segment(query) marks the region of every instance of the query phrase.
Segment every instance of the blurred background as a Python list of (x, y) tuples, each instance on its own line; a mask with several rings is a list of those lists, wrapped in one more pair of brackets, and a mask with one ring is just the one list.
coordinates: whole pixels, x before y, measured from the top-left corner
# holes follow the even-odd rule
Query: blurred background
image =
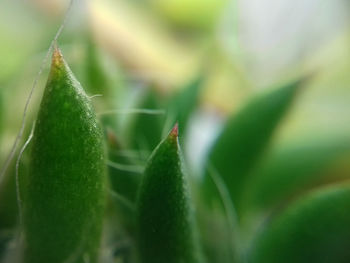
[[(350, 161), (350, 3), (346, 0), (152, 0), (75, 0), (69, 12), (65, 27), (58, 40), (59, 46), (77, 78), (90, 96), (101, 95), (93, 98), (96, 110), (106, 128), (110, 147), (122, 147), (129, 157), (137, 151), (138, 159), (136, 164), (142, 166), (150, 153), (174, 123), (176, 117), (172, 116), (172, 104), (186, 105), (186, 129), (180, 130), (181, 144), (186, 156), (186, 162), (193, 177), (201, 177), (209, 149), (223, 128), (229, 116), (233, 116), (254, 96), (293, 80), (307, 78), (290, 110), (276, 130), (268, 150), (263, 157), (265, 161), (259, 166), (260, 178), (268, 178), (252, 180), (247, 201), (252, 209), (247, 212), (247, 241), (258, 217), (248, 215), (257, 213), (289, 193), (307, 187), (349, 178)], [(0, 167), (3, 165), (20, 127), (25, 102), (50, 44), (63, 20), (70, 1), (66, 0), (1, 0), (0, 12)], [(47, 62), (29, 108), (28, 130), (37, 111), (49, 70)], [(141, 117), (129, 113), (134, 109), (153, 109), (160, 112)], [(266, 184), (280, 186), (278, 191), (270, 194)], [(187, 101), (172, 99), (180, 96), (191, 99)], [(198, 88), (193, 95), (193, 86)], [(288, 172), (297, 170), (297, 175)]]
[[(314, 0), (283, 1), (279, 0), (180, 0), (113, 0), (89, 1), (75, 0), (67, 20), (67, 24), (58, 42), (78, 79), (86, 86), (87, 49), (93, 49), (105, 74), (109, 74), (109, 79), (113, 79), (111, 85), (120, 88), (122, 82), (128, 93), (153, 85), (162, 96), (168, 96), (205, 72), (205, 80), (201, 89), (198, 107), (193, 115), (189, 131), (192, 135), (188, 147), (198, 151), (194, 156), (201, 155), (225, 117), (236, 110), (253, 94), (294, 77), (298, 77), (312, 74), (312, 78), (298, 99), (297, 104), (280, 131), (281, 140), (287, 137), (297, 137), (309, 133), (347, 133), (350, 125), (346, 118), (350, 112), (349, 66), (349, 5), (347, 1), (337, 0), (318, 1)], [(7, 152), (17, 130), (25, 101), (48, 46), (61, 22), (69, 4), (67, 0), (31, 0), (23, 1), (3, 0), (0, 9), (0, 78), (2, 102), (1, 116), (5, 119), (1, 125), (3, 130), (1, 156)], [(36, 96), (40, 98), (47, 74), (43, 74)], [(133, 107), (131, 98), (126, 106), (121, 104), (117, 107)], [(192, 161), (199, 163), (193, 156)], [(191, 148), (191, 143), (198, 146)], [(96, 93), (104, 93), (97, 89)]]

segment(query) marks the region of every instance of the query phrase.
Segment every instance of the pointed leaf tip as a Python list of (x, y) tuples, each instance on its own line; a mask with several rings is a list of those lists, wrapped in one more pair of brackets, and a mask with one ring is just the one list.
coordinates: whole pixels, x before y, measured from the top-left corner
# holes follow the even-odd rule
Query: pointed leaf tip
[[(60, 50), (55, 46), (52, 56), (52, 68), (41, 101), (29, 157), (28, 170), (28, 177), (23, 205), (23, 228), (26, 246), (23, 250), (23, 263), (60, 263), (74, 255), (74, 262), (82, 262), (85, 255), (93, 262), (97, 262), (99, 251), (101, 233), (107, 186), (104, 145), (104, 140), (102, 131), (90, 100), (64, 60)], [(69, 218), (65, 217), (69, 214)]]
[(176, 123), (172, 129), (169, 135), (175, 138), (179, 137), (178, 136), (178, 123)]
[(176, 122), (170, 133), (172, 135), (176, 137), (179, 136), (179, 124), (177, 123)]
[(56, 42), (54, 45), (54, 49), (52, 57), (52, 67), (58, 67), (63, 64), (63, 56), (61, 51), (58, 47)]
[(171, 262), (196, 263), (203, 262), (199, 259), (199, 241), (195, 233), (195, 221), (192, 209), (188, 183), (187, 178), (183, 172), (181, 153), (179, 149), (177, 137), (178, 135), (178, 125), (176, 124), (170, 132), (167, 138), (161, 142), (153, 152), (147, 163), (140, 188), (137, 204), (137, 217), (138, 241), (141, 263), (158, 263)]

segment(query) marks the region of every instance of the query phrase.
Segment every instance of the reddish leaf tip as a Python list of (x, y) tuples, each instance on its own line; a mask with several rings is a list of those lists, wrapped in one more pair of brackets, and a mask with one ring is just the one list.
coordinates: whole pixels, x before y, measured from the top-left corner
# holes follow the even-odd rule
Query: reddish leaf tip
[(52, 57), (52, 66), (57, 66), (55, 67), (62, 65), (63, 63), (63, 56), (61, 51), (58, 47), (56, 43), (54, 45), (54, 49)]
[(176, 123), (172, 129), (170, 133), (170, 135), (174, 137), (178, 137), (178, 123)]

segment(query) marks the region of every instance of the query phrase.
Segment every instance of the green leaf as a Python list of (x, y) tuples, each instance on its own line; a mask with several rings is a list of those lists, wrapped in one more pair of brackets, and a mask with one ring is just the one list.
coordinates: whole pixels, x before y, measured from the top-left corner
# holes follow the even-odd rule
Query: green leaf
[(210, 151), (207, 163), (209, 169), (207, 169), (204, 180), (204, 188), (208, 197), (212, 199), (214, 191), (211, 189), (214, 187), (210, 178), (210, 170), (217, 172), (223, 179), (229, 189), (231, 198), (236, 206), (238, 206), (244, 185), (250, 172), (262, 155), (271, 140), (271, 138), (278, 125), (285, 115), (291, 104), (300, 85), (300, 81), (296, 81), (265, 94), (255, 97), (236, 114), (231, 117), (227, 122), (223, 130)]
[(125, 149), (117, 136), (111, 128), (107, 127), (106, 133), (107, 137), (108, 154), (109, 158), (108, 163), (108, 171), (111, 191), (109, 192), (108, 213), (107, 215), (109, 224), (107, 223), (108, 232), (116, 231), (111, 236), (110, 242), (112, 242), (116, 244), (118, 255), (114, 254), (120, 260), (128, 262), (133, 262), (132, 258), (135, 257), (136, 244), (127, 242), (124, 249), (119, 248), (120, 244), (125, 243), (125, 240), (135, 240), (136, 236), (135, 204), (138, 190), (141, 182), (143, 167), (135, 163), (133, 159), (128, 154), (124, 154)]
[(181, 157), (178, 141), (177, 126), (175, 126), (166, 139), (160, 143), (153, 153), (148, 162), (139, 194), (137, 209), (138, 215), (137, 220), (138, 224), (140, 257), (143, 263), (189, 263), (200, 262), (198, 250), (198, 241), (196, 237), (194, 226), (194, 221), (190, 205), (189, 190), (187, 184), (187, 180), (182, 170)]
[(12, 228), (16, 225), (18, 210), (17, 212), (16, 197), (16, 189), (15, 178), (14, 165), (12, 165), (8, 172), (4, 175), (4, 179), (0, 185), (0, 232), (4, 229)]
[[(18, 215), (18, 209), (16, 191), (16, 161), (18, 157), (16, 154), (14, 160), (10, 165), (5, 173), (0, 185), (0, 262), (4, 262), (2, 260), (3, 256), (5, 256), (9, 246), (10, 242), (13, 241), (17, 233)], [(27, 174), (28, 168), (28, 157), (25, 151), (20, 161), (19, 170), (19, 177), (20, 185), (22, 185), (23, 181)], [(26, 134), (24, 137), (26, 138)]]
[[(1, 147), (2, 137), (3, 130), (4, 124), (4, 107), (3, 94), (3, 90), (4, 89), (0, 88), (0, 145)], [(0, 161), (2, 161), (1, 156), (0, 157)]]
[[(7, 169), (4, 173), (0, 185), (0, 236), (3, 231), (7, 232), (15, 229), (17, 225), (18, 221), (18, 208), (16, 190), (16, 167), (17, 161), (19, 161), (18, 174), (19, 185), (25, 184), (25, 180), (27, 176), (28, 172), (28, 150), (22, 153), (20, 160), (16, 160), (19, 158), (18, 154), (15, 154)], [(29, 136), (29, 131), (25, 129), (21, 140), (19, 145), (23, 145)], [(22, 191), (24, 189), (18, 189)]]
[(123, 234), (127, 234), (133, 238), (136, 234), (135, 211), (135, 204), (139, 187), (141, 183), (142, 175), (144, 168), (144, 162), (141, 163), (138, 159), (138, 154), (135, 155), (126, 151), (121, 141), (111, 128), (107, 127), (106, 133), (107, 137), (108, 154), (109, 158), (108, 163), (108, 170), (111, 192), (110, 199), (112, 207), (116, 214), (117, 219), (112, 221), (116, 225), (122, 225), (123, 230)]
[(0, 185), (0, 261), (1, 263), (5, 251), (9, 241), (15, 236), (15, 230), (17, 219), (18, 212), (16, 202), (16, 193), (15, 176), (13, 170), (15, 169), (9, 169), (7, 173), (5, 174), (3, 179)]
[(348, 169), (340, 173), (336, 173), (337, 166), (336, 162), (340, 159), (350, 154), (350, 139), (342, 137), (340, 138), (313, 138), (307, 140), (303, 139), (298, 142), (289, 143), (287, 146), (281, 147), (272, 152), (265, 160), (262, 165), (258, 167), (247, 184), (249, 186), (245, 195), (244, 205), (245, 209), (263, 210), (272, 207), (277, 206), (300, 194), (316, 185), (324, 184), (333, 181), (348, 179)]
[(85, 69), (85, 80), (88, 91), (92, 94), (101, 94), (108, 95), (109, 91), (109, 84), (106, 76), (101, 67), (100, 63), (99, 54), (96, 45), (90, 37), (87, 40), (86, 56)]
[(311, 262), (334, 263), (343, 263), (350, 262), (350, 253), (349, 249), (350, 243), (350, 184), (346, 184), (338, 186), (334, 186), (327, 189), (318, 190), (294, 203), (282, 214), (267, 226), (265, 230), (257, 237), (252, 250), (249, 262), (270, 263), (278, 263), (282, 262), (287, 263), (307, 263)]
[(24, 263), (61, 263), (68, 259), (72, 262), (97, 262), (105, 201), (106, 184), (104, 151), (103, 144), (103, 135), (88, 97), (73, 75), (58, 49), (54, 50), (51, 70), (42, 100), (36, 124), (32, 145), (29, 174), (24, 196), (24, 204), (23, 219), (25, 238)]

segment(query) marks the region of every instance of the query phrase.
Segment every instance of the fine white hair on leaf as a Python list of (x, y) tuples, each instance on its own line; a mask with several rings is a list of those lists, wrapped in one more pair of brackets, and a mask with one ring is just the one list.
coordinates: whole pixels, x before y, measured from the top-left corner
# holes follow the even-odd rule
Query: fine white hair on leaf
[[(65, 14), (64, 18), (51, 42), (49, 47), (44, 58), (41, 63), (39, 70), (34, 80), (25, 104), (23, 111), (20, 129), (11, 148), (10, 152), (3, 166), (0, 171), (0, 185), (6, 172), (14, 157), (17, 149), (17, 147), (21, 140), (26, 126), (27, 115), (30, 103), (39, 81), (39, 79), (46, 65), (49, 58), (51, 52), (63, 30), (67, 21), (71, 10), (73, 5), (74, 0), (71, 0)], [(30, 135), (22, 147), (18, 156), (16, 163), (16, 191), (17, 203), (19, 211), (19, 219), (20, 227), (18, 231), (14, 240), (18, 247), (20, 247), (23, 240), (22, 223), (22, 207), (20, 194), (19, 179), (18, 173), (19, 165), (23, 153), (33, 137), (35, 124), (34, 122), (32, 128)]]
[(103, 97), (103, 95), (101, 94), (96, 94), (88, 97), (90, 98), (88, 99), (92, 99), (96, 97)]
[(107, 160), (106, 164), (109, 166), (118, 170), (124, 171), (128, 172), (141, 173), (143, 172), (144, 168), (143, 166), (135, 165), (130, 165), (117, 163), (109, 160)]
[(98, 115), (102, 115), (121, 114), (138, 114), (155, 115), (163, 115), (167, 112), (165, 110), (159, 109), (147, 109), (137, 108), (133, 108), (131, 109), (117, 109), (104, 111), (97, 114)]
[(49, 58), (51, 52), (63, 30), (65, 26), (69, 16), (71, 8), (73, 4), (74, 0), (71, 0), (68, 7), (62, 22), (57, 31), (52, 41), (51, 42), (46, 54), (42, 62), (38, 72), (35, 78), (29, 94), (26, 101), (23, 112), (20, 130), (19, 131), (16, 137), (10, 152), (5, 162), (5, 163), (0, 172), (0, 183), (1, 183), (6, 172), (10, 164), (14, 157), (18, 145), (21, 140), (23, 133), (25, 129), (28, 110), (30, 103), (39, 81), (39, 79), (46, 65)]
[(133, 212), (137, 211), (136, 210), (136, 208), (134, 204), (129, 200), (125, 197), (115, 191), (110, 189), (109, 192), (112, 197), (129, 209)]
[(142, 155), (148, 155), (149, 153), (149, 151), (143, 150), (145, 151), (139, 150), (115, 150), (113, 151), (111, 150), (115, 155), (123, 157), (128, 157), (126, 158), (133, 159), (139, 161), (140, 161), (144, 160), (139, 157)]
[(22, 147), (16, 161), (15, 182), (16, 180), (16, 192), (17, 204), (18, 208), (19, 220), (20, 226), (22, 226), (22, 199), (20, 193), (19, 173), (19, 167), (22, 156), (25, 150), (31, 141), (33, 137), (35, 126), (35, 122), (34, 120), (30, 134)]

